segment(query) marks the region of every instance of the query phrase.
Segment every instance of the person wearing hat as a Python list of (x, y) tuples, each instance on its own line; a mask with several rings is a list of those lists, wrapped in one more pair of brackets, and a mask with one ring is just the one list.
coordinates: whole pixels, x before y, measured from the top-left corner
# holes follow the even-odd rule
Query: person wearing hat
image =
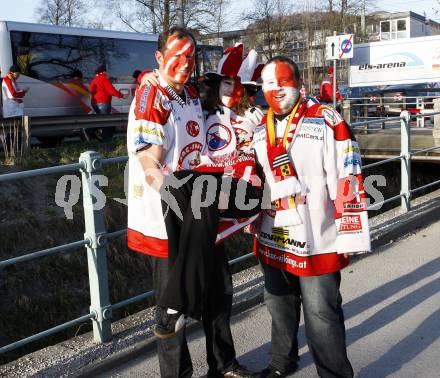
[(20, 75), (20, 68), (16, 65), (12, 65), (9, 70), (7, 74), (3, 79), (2, 84), (3, 117), (6, 118), (10, 117), (23, 116), (24, 112), (24, 106), (23, 99), (29, 89), (20, 90), (16, 81)]
[[(328, 67), (327, 71), (327, 75), (325, 75), (321, 83), (320, 88), (320, 93), (318, 97), (318, 100), (324, 103), (332, 104), (333, 100), (333, 78), (334, 72), (333, 67)], [(341, 95), (339, 91), (337, 81), (336, 84), (336, 101), (338, 102), (344, 99)]]

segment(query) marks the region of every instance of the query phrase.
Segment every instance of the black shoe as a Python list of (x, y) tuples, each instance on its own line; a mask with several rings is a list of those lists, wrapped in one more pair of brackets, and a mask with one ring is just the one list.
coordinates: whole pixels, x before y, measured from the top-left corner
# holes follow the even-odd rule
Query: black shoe
[(157, 337), (161, 339), (165, 339), (169, 338), (173, 336), (181, 329), (185, 326), (186, 321), (184, 313), (179, 312), (172, 314), (167, 313), (167, 308), (157, 307), (156, 310), (156, 325), (153, 332)]
[(264, 370), (262, 370), (258, 376), (260, 378), (279, 378), (286, 377), (291, 374), (295, 372), (297, 370), (297, 366), (296, 365), (289, 368), (286, 372), (282, 372), (273, 366), (272, 365), (268, 365)]
[(256, 376), (251, 372), (244, 366), (237, 363), (235, 365), (234, 363), (232, 370), (228, 371), (223, 374), (223, 377), (228, 378), (250, 378)]

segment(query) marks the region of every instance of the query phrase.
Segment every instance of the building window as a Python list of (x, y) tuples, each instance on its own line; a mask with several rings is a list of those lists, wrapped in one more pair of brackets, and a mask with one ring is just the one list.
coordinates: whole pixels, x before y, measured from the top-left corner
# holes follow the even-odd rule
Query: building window
[(397, 31), (406, 31), (406, 20), (404, 19), (402, 20), (397, 20)]
[(381, 33), (389, 33), (390, 31), (390, 21), (381, 21), (380, 25), (381, 31)]

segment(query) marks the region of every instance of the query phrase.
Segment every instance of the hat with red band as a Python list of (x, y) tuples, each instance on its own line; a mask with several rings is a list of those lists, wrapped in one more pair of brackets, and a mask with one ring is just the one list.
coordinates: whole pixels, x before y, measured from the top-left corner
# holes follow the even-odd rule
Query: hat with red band
[(257, 52), (253, 49), (249, 50), (249, 52), (243, 57), (243, 44), (239, 43), (232, 47), (225, 49), (224, 53), (218, 64), (217, 71), (215, 72), (208, 72), (204, 75), (209, 79), (220, 79), (224, 77), (230, 77), (235, 79), (239, 79), (242, 84), (250, 84), (257, 85), (257, 81), (261, 75), (263, 64), (257, 64)]

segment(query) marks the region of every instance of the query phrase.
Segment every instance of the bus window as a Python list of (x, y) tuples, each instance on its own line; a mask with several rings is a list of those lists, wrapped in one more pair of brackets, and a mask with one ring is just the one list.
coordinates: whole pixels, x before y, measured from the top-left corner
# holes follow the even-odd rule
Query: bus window
[(70, 76), (75, 69), (81, 69), (80, 65), (82, 59), (78, 47), (80, 37), (67, 35), (21, 32), (12, 31), (11, 34), (12, 50), (15, 63), (18, 64), (24, 74), (33, 78), (48, 81), (64, 79)]
[(14, 62), (18, 64), (24, 74), (33, 78), (45, 81), (60, 81), (69, 79), (76, 70), (81, 71), (84, 79), (90, 81), (95, 75), (95, 69), (100, 64), (107, 64), (109, 76), (119, 83), (133, 83), (132, 72), (138, 69), (154, 69), (157, 65), (154, 56), (156, 46), (155, 42), (107, 38), (88, 37), (42, 33), (17, 32), (12, 31), (11, 38)]
[(117, 83), (133, 83), (132, 73), (136, 70), (152, 69), (157, 67), (157, 63), (155, 59), (155, 54), (157, 43), (153, 42), (132, 40), (113, 40), (113, 42), (107, 46), (107, 66), (110, 76), (116, 78)]

